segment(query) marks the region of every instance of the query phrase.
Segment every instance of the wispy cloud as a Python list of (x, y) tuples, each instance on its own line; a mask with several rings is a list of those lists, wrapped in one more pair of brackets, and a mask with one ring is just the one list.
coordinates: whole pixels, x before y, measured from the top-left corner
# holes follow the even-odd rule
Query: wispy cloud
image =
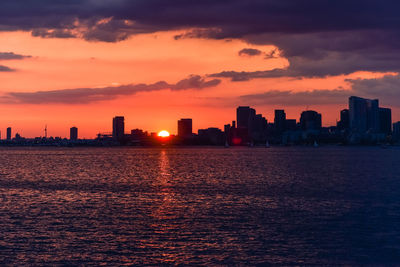
[(160, 81), (152, 84), (133, 84), (117, 86), (113, 86), (100, 88), (78, 88), (47, 91), (25, 92), (10, 92), (0, 97), (0, 102), (8, 104), (55, 104), (86, 104), (101, 101), (113, 100), (118, 97), (132, 95), (142, 92), (146, 92), (157, 91), (167, 89), (174, 91), (194, 89), (198, 90), (210, 87), (217, 86), (221, 81), (217, 79), (208, 80), (198, 75), (192, 75), (185, 79), (181, 80), (175, 84), (170, 84), (164, 81)]
[(6, 66), (0, 65), (0, 72), (11, 72), (15, 71), (15, 70)]
[(31, 56), (27, 55), (16, 54), (12, 52), (0, 52), (0, 61), (3, 60), (20, 60), (26, 58), (31, 58)]

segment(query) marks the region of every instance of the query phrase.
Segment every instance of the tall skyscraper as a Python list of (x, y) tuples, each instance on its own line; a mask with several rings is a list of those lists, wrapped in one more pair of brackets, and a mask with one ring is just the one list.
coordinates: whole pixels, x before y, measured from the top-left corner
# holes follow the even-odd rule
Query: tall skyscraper
[(78, 139), (78, 128), (76, 127), (71, 127), (70, 130), (70, 140), (75, 141)]
[(124, 117), (122, 116), (117, 116), (113, 118), (113, 137), (115, 140), (122, 141), (124, 138), (125, 131), (124, 122)]
[(309, 111), (304, 111), (301, 113), (300, 124), (302, 130), (320, 130), (322, 126), (322, 118), (321, 114), (317, 113), (316, 111), (308, 110)]
[(286, 115), (284, 111), (285, 110), (275, 110), (275, 115), (274, 119), (275, 131), (276, 129), (277, 133), (281, 133), (285, 131), (286, 121)]
[(237, 109), (237, 127), (240, 128), (244, 128), (251, 129), (251, 125), (253, 120), (256, 115), (255, 109), (251, 108), (248, 106), (239, 106)]
[(12, 131), (11, 127), (8, 127), (7, 130), (7, 140), (11, 140), (12, 138)]
[(375, 100), (366, 99), (358, 97), (352, 96), (349, 99), (349, 111), (350, 125), (350, 129), (354, 132), (364, 133), (368, 131), (376, 132), (380, 132), (379, 111), (379, 100), (375, 99)]
[(182, 138), (188, 138), (192, 137), (193, 133), (192, 128), (192, 119), (187, 118), (185, 119), (180, 119), (178, 122), (178, 136)]
[(400, 140), (400, 121), (393, 124), (393, 137), (396, 141)]
[(340, 115), (340, 120), (337, 125), (337, 127), (341, 130), (349, 129), (350, 126), (349, 121), (349, 110), (347, 109), (343, 109), (345, 110), (341, 110)]
[(387, 108), (379, 108), (379, 114), (380, 128), (380, 132), (388, 135), (391, 134), (392, 130), (392, 118), (391, 109)]

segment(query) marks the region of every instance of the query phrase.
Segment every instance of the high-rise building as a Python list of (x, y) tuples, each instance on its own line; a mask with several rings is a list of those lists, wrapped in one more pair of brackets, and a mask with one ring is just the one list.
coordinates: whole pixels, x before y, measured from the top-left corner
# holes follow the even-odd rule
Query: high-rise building
[(178, 122), (178, 137), (185, 138), (191, 138), (193, 134), (192, 125), (192, 119), (187, 118), (185, 119), (180, 119)]
[(387, 108), (379, 108), (379, 114), (380, 128), (380, 132), (385, 134), (390, 135), (392, 131), (392, 118), (391, 109)]
[(70, 130), (70, 140), (74, 141), (78, 140), (78, 128), (76, 127), (71, 127)]
[(11, 140), (12, 138), (12, 131), (11, 127), (8, 127), (7, 130), (7, 140)]
[(349, 124), (349, 110), (347, 109), (343, 109), (345, 110), (341, 110), (340, 115), (340, 120), (337, 124), (337, 126), (340, 130), (344, 130), (349, 129), (350, 125)]
[(321, 114), (320, 114), (315, 111), (309, 110), (307, 111), (303, 111), (301, 114), (300, 122), (300, 126), (302, 130), (320, 130), (322, 126), (322, 118)]
[(125, 131), (124, 122), (124, 117), (122, 116), (117, 116), (113, 118), (113, 137), (115, 140), (122, 141), (124, 138)]
[(246, 128), (250, 130), (251, 130), (252, 126), (252, 123), (256, 114), (255, 109), (251, 108), (248, 106), (239, 106), (237, 109), (237, 127), (240, 128)]
[(400, 121), (393, 124), (393, 137), (396, 141), (399, 140), (400, 140)]
[(286, 125), (286, 115), (284, 111), (285, 110), (275, 110), (275, 114), (274, 121), (275, 128), (277, 132), (277, 133), (281, 133), (285, 131)]
[(350, 122), (349, 120), (350, 129), (354, 132), (364, 133), (368, 131), (376, 132), (380, 132), (379, 111), (379, 99), (371, 100), (358, 97), (352, 96), (349, 99), (349, 114)]

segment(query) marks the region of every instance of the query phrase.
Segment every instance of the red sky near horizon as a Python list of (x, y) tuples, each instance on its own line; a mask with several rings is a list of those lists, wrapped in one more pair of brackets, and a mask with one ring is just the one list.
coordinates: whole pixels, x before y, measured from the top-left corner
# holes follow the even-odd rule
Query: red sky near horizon
[[(206, 81), (214, 79), (206, 75), (228, 70), (239, 71), (261, 71), (286, 68), (289, 64), (287, 59), (276, 54), (274, 57), (239, 55), (239, 51), (246, 48), (256, 49), (268, 54), (278, 48), (273, 46), (249, 44), (241, 40), (173, 39), (180, 31), (169, 31), (135, 35), (124, 41), (112, 43), (98, 42), (89, 42), (82, 39), (65, 39), (32, 37), (29, 32), (19, 31), (15, 32), (0, 32), (0, 51), (32, 56), (21, 60), (0, 60), (0, 64), (15, 69), (15, 72), (0, 72), (1, 94), (61, 90), (66, 89), (115, 87), (132, 84), (151, 84), (161, 81), (174, 84), (192, 75), (201, 75)], [(164, 89), (120, 96), (87, 103), (16, 103), (3, 98), (0, 104), (0, 127), (3, 139), (6, 127), (13, 127), (13, 135), (17, 132), (26, 137), (44, 136), (43, 129), (47, 124), (49, 135), (67, 137), (71, 126), (78, 126), (80, 138), (93, 138), (98, 132), (111, 132), (112, 117), (119, 115), (125, 116), (126, 130), (138, 128), (153, 132), (165, 130), (176, 134), (177, 120), (181, 118), (193, 118), (194, 131), (200, 128), (217, 127), (223, 129), (223, 125), (235, 120), (237, 105), (250, 105), (265, 116), (268, 121), (273, 121), (273, 109), (285, 109), (288, 118), (299, 119), (301, 110), (312, 109), (322, 113), (323, 125), (335, 125), (339, 117), (339, 111), (348, 105), (345, 97), (342, 104), (314, 104), (310, 98), (310, 103), (287, 106), (246, 102), (239, 97), (245, 95), (258, 94), (274, 90), (282, 91), (289, 90), (296, 92), (316, 90), (350, 89), (347, 79), (382, 77), (384, 73), (358, 72), (347, 75), (332, 76), (325, 78), (270, 78), (236, 82), (223, 77), (219, 85), (202, 88), (179, 90)], [(393, 109), (393, 120), (400, 120), (398, 109)]]

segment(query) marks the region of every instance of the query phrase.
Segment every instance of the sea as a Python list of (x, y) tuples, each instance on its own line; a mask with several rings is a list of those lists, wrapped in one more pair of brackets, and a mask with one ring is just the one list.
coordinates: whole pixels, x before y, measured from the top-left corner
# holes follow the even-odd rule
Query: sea
[(400, 147), (351, 147), (335, 146), (299, 147), (234, 147), (228, 148), (212, 147), (102, 148), (0, 148), (0, 265), (61, 266), (167, 266), (171, 265), (190, 266), (265, 266), (277, 265), (316, 266), (400, 265)]

